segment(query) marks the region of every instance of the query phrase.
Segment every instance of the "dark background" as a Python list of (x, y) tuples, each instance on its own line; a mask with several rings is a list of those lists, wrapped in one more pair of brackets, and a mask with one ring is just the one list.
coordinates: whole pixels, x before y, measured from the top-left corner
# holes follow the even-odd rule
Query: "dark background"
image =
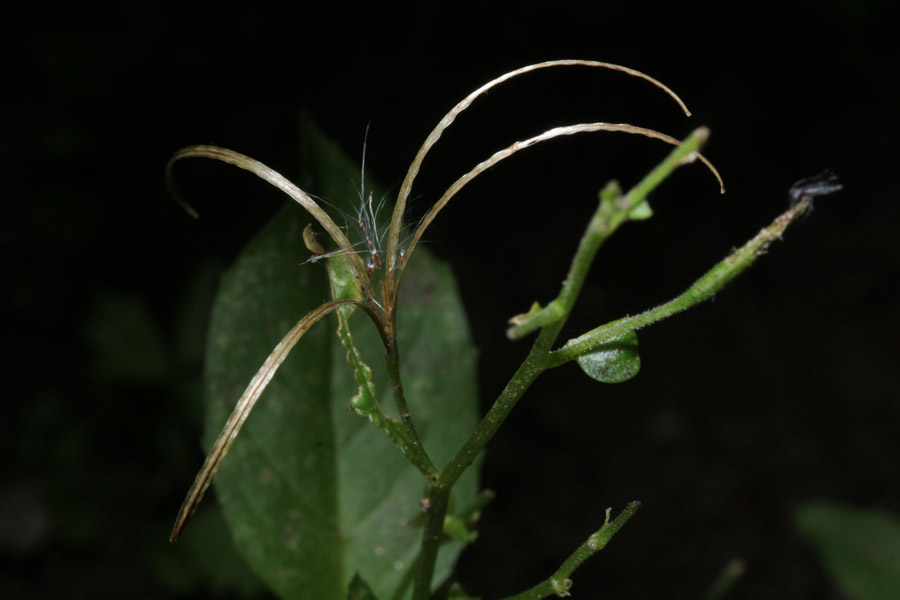
[[(45, 5), (33, 14), (4, 18), (3, 118), (3, 363), (6, 392), (0, 420), (0, 596), (7, 598), (108, 597), (238, 597), (253, 595), (254, 584), (208, 575), (223, 569), (165, 541), (177, 507), (201, 459), (199, 389), (205, 311), (217, 274), (284, 201), (276, 192), (235, 170), (196, 160), (181, 168), (185, 188), (204, 214), (197, 222), (180, 212), (165, 190), (162, 175), (167, 157), (184, 144), (211, 143), (239, 150), (300, 181), (299, 115), (304, 109), (353, 156), (358, 154), (369, 122), (368, 171), (387, 185), (399, 182), (416, 150), (438, 119), (465, 94), (506, 70), (552, 58), (588, 58), (628, 65), (660, 78), (681, 95), (695, 115), (687, 120), (660, 92), (620, 74), (574, 67), (533, 74), (492, 92), (461, 117), (426, 161), (414, 191), (425, 206), (451, 181), (501, 147), (559, 124), (595, 120), (635, 123), (683, 137), (701, 123), (713, 130), (706, 152), (727, 180), (725, 197), (699, 166), (682, 170), (655, 193), (653, 220), (625, 226), (603, 251), (567, 334), (664, 302), (786, 208), (790, 184), (828, 167), (843, 176), (845, 191), (824, 199), (744, 276), (710, 303), (641, 332), (643, 371), (632, 382), (612, 387), (593, 383), (572, 365), (550, 374), (528, 394), (489, 450), (483, 481), (499, 495), (483, 516), (482, 536), (461, 560), (460, 577), (469, 591), (496, 599), (546, 577), (601, 522), (604, 510), (639, 498), (644, 507), (609, 547), (576, 574), (574, 591), (579, 598), (697, 598), (732, 557), (748, 563), (734, 598), (840, 598), (790, 519), (798, 503), (821, 498), (899, 512), (898, 279), (896, 140), (897, 11), (888, 0), (748, 3), (468, 3), (385, 6), (224, 3)], [(499, 391), (528, 346), (504, 339), (505, 319), (554, 296), (599, 188), (613, 177), (630, 186), (668, 151), (655, 142), (612, 134), (553, 141), (501, 164), (460, 195), (428, 234), (429, 247), (454, 265), (470, 315), (485, 403)]]

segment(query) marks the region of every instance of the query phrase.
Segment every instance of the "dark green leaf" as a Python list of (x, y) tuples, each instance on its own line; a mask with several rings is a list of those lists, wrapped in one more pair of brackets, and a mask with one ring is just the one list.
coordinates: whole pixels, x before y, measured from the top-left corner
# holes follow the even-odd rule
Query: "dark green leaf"
[(795, 515), (797, 526), (814, 546), (824, 567), (843, 593), (851, 600), (895, 600), (900, 592), (900, 518), (878, 510), (850, 508), (822, 502), (808, 504), (800, 508)]
[[(331, 319), (314, 327), (298, 344), (269, 385), (216, 476), (216, 489), (237, 546), (251, 565), (279, 596), (289, 598), (344, 599), (353, 573), (360, 573), (380, 598), (390, 597), (416, 553), (422, 530), (417, 523), (425, 483), (383, 432), (347, 409), (357, 388)], [(301, 264), (309, 255), (302, 242), (302, 230), (308, 220), (299, 206), (290, 205), (268, 224), (246, 248), (222, 281), (210, 328), (206, 382), (208, 411), (205, 441), (211, 444), (247, 383), (283, 335), (308, 311), (328, 299), (322, 264)], [(438, 466), (445, 464), (476, 424), (475, 356), (451, 271), (421, 250), (411, 258), (400, 295), (399, 337), (405, 389), (410, 408), (425, 446)], [(384, 353), (378, 335), (365, 314), (358, 310), (350, 322), (356, 345), (372, 368), (379, 400), (386, 409), (394, 407), (382, 364)], [(349, 163), (328, 142), (313, 137), (317, 156), (332, 170)], [(330, 174), (324, 180), (346, 182), (345, 189), (315, 188), (333, 202), (338, 195), (345, 198), (360, 174), (346, 170), (343, 178)], [(454, 490), (454, 501), (463, 506), (476, 494), (477, 475), (473, 468)], [(438, 577), (447, 577), (461, 547), (457, 544), (446, 544), (439, 558)]]
[(640, 357), (638, 351), (638, 341), (636, 332), (632, 331), (603, 345), (599, 350), (577, 357), (578, 364), (587, 375), (598, 381), (606, 383), (619, 383), (629, 380), (637, 374), (640, 368)]

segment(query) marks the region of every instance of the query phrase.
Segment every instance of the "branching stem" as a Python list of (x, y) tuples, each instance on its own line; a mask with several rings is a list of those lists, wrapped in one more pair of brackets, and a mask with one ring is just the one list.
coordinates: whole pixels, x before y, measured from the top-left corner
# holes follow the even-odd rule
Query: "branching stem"
[(637, 186), (624, 197), (601, 195), (601, 201), (589, 223), (573, 259), (567, 278), (558, 297), (545, 309), (530, 313), (519, 320), (519, 328), (530, 331), (540, 327), (540, 332), (529, 354), (463, 446), (428, 487), (426, 503), (428, 511), (419, 559), (419, 570), (416, 576), (413, 600), (428, 600), (431, 593), (430, 586), (441, 538), (434, 533), (442, 530), (450, 489), (491, 440), (526, 391), (542, 372), (556, 364), (551, 359), (552, 349), (582, 287), (590, 267), (602, 242), (628, 218), (634, 208), (645, 201), (647, 194), (666, 178), (676, 168), (692, 159), (709, 134), (705, 128), (700, 128), (681, 144)]

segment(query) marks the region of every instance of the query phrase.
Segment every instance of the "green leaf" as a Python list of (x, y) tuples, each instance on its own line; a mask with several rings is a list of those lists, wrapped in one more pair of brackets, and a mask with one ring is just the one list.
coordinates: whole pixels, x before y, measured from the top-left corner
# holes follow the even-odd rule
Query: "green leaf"
[(636, 332), (632, 331), (613, 339), (597, 350), (580, 356), (576, 358), (578, 364), (587, 375), (596, 380), (605, 383), (621, 383), (634, 377), (640, 369), (640, 357), (638, 351), (638, 341)]
[(368, 585), (357, 573), (354, 576), (349, 585), (346, 598), (349, 600), (377, 600), (377, 598)]
[(892, 600), (897, 598), (900, 590), (900, 519), (896, 516), (877, 510), (852, 508), (823, 502), (805, 504), (795, 512), (795, 523), (815, 548), (823, 565), (840, 590), (851, 600)]
[[(336, 318), (313, 327), (292, 352), (266, 389), (216, 476), (215, 488), (239, 551), (274, 592), (285, 598), (344, 599), (353, 574), (360, 573), (378, 597), (389, 598), (416, 554), (421, 535), (419, 498), (423, 495), (424, 481), (383, 432), (349, 410), (351, 398), (358, 390), (336, 332)], [(247, 383), (274, 346), (299, 318), (328, 298), (322, 264), (300, 264), (309, 256), (301, 237), (308, 219), (300, 207), (290, 204), (251, 241), (223, 279), (214, 308), (208, 347), (206, 377), (207, 412), (205, 442), (210, 446)], [(438, 466), (446, 463), (476, 424), (475, 354), (450, 268), (417, 249), (404, 276), (399, 309), (399, 342), (406, 395), (424, 446)], [(379, 402), (387, 409), (394, 406), (382, 364), (384, 353), (379, 336), (365, 314), (357, 310), (350, 321), (356, 346), (372, 369)], [(358, 181), (358, 170), (346, 168), (344, 178), (326, 173), (322, 181), (347, 182), (344, 190), (319, 186), (314, 190), (334, 202), (338, 197), (356, 201), (351, 181)], [(312, 144), (316, 157), (333, 171), (351, 163), (313, 131)], [(477, 487), (476, 467), (454, 488), (454, 500), (463, 506), (474, 499)], [(462, 546), (454, 543), (442, 547), (437, 579), (447, 577)]]

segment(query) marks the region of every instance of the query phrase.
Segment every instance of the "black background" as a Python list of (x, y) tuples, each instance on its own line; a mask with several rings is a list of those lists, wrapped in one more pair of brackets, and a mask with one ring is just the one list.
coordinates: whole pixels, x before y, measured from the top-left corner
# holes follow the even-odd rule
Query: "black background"
[[(789, 185), (828, 167), (843, 176), (845, 191), (824, 199), (742, 278), (707, 304), (641, 332), (643, 369), (635, 381), (612, 387), (595, 384), (570, 365), (539, 380), (490, 447), (483, 479), (499, 495), (483, 516), (481, 538), (461, 559), (460, 578), (470, 592), (496, 599), (545, 578), (602, 520), (604, 510), (638, 498), (644, 507), (606, 550), (576, 574), (574, 593), (581, 598), (697, 598), (732, 557), (745, 558), (748, 568), (734, 598), (840, 598), (790, 520), (797, 503), (820, 498), (899, 512), (898, 323), (896, 9), (887, 0), (747, 3), (422, 3), (418, 6), (118, 2), (47, 7), (4, 19), (3, 117), (4, 393), (0, 463), (0, 595), (11, 598), (227, 596), (236, 593), (197, 578), (179, 587), (164, 578), (168, 527), (201, 458), (196, 377), (200, 371), (204, 288), (283, 202), (279, 194), (235, 170), (194, 161), (182, 168), (185, 188), (204, 214), (197, 222), (180, 212), (165, 190), (162, 174), (166, 159), (184, 144), (214, 143), (255, 157), (294, 179), (301, 179), (298, 117), (304, 109), (353, 156), (358, 154), (369, 122), (368, 171), (385, 184), (400, 182), (414, 153), (439, 118), (465, 94), (506, 70), (552, 58), (587, 58), (628, 65), (661, 79), (681, 95), (695, 115), (688, 120), (660, 92), (620, 74), (574, 67), (534, 74), (491, 92), (458, 120), (426, 161), (414, 192), (425, 206), (451, 181), (496, 150), (553, 126), (582, 121), (630, 122), (683, 137), (701, 123), (713, 130), (706, 152), (726, 178), (725, 197), (699, 166), (682, 170), (653, 195), (654, 219), (625, 226), (603, 251), (566, 332), (571, 336), (593, 325), (664, 302), (786, 208)], [(505, 319), (554, 296), (599, 188), (611, 177), (631, 185), (668, 151), (657, 142), (608, 134), (553, 141), (495, 167), (458, 197), (428, 234), (430, 248), (453, 264), (479, 346), (482, 399), (495, 396), (528, 347), (504, 339)], [(141, 315), (156, 327), (145, 338), (116, 340), (116, 335)]]

